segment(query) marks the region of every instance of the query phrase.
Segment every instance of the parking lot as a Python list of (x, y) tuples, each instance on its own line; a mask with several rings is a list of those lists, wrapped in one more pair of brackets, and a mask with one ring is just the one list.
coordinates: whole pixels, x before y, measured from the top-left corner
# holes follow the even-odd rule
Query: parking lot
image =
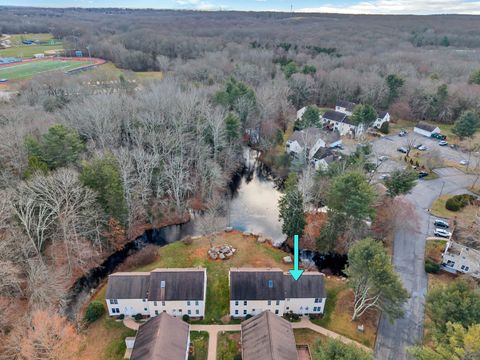
[[(396, 150), (401, 147), (407, 147), (408, 144), (420, 145), (421, 144), (427, 147), (426, 153), (433, 151), (438, 151), (441, 159), (455, 162), (459, 164), (463, 160), (468, 160), (469, 154), (460, 150), (453, 149), (449, 146), (440, 146), (438, 140), (432, 138), (428, 138), (411, 131), (405, 136), (401, 137), (397, 134), (383, 137), (373, 141), (373, 152), (379, 156), (385, 155), (391, 157), (400, 157), (402, 154)], [(479, 160), (479, 154), (472, 154), (470, 160), (470, 167), (474, 167)]]

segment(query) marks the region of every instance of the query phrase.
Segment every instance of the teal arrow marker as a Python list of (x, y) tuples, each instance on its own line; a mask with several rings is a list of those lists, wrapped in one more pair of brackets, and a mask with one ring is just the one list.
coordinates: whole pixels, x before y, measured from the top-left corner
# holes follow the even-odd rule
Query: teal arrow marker
[(305, 270), (299, 270), (299, 239), (298, 235), (294, 235), (294, 269), (289, 271), (294, 280), (296, 281), (300, 278), (304, 271)]

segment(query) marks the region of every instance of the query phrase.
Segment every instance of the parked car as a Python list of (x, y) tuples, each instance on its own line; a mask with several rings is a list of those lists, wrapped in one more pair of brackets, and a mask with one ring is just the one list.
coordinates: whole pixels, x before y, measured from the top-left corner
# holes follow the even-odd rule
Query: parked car
[(387, 156), (381, 156), (377, 159), (381, 162), (388, 160), (390, 158)]
[(399, 134), (400, 137), (406, 136), (408, 133), (407, 131), (402, 129)]
[(434, 235), (446, 238), (449, 238), (452, 234), (448, 231), (441, 228), (436, 228), (434, 232)]
[(438, 227), (439, 228), (449, 228), (449, 226), (448, 222), (445, 221), (440, 219), (436, 219), (434, 223), (434, 225)]
[(0, 79), (0, 83), (6, 83), (8, 80), (9, 79)]
[(402, 153), (407, 154), (408, 152), (408, 150), (404, 147), (399, 147), (401, 148), (397, 148), (397, 152), (398, 151)]
[(447, 146), (448, 144), (448, 142), (443, 140), (438, 143), (440, 147), (441, 146)]
[(468, 165), (469, 163), (469, 161), (467, 160), (461, 160), (459, 163), (462, 165)]
[(420, 151), (426, 151), (427, 149), (427, 147), (423, 145), (421, 145), (416, 148)]
[(425, 177), (429, 175), (429, 173), (424, 171), (420, 171), (418, 174), (418, 176), (420, 179)]
[(444, 135), (436, 133), (434, 133), (430, 135), (432, 136), (430, 137), (440, 140), (446, 140), (447, 137)]

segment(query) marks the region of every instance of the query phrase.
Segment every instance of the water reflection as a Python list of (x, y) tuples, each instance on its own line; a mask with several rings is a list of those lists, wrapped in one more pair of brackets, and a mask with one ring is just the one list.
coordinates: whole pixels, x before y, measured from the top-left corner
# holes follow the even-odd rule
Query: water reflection
[(228, 209), (228, 220), (229, 226), (241, 231), (248, 231), (259, 234), (271, 239), (274, 245), (279, 246), (287, 238), (282, 234), (281, 225), (279, 218), (278, 203), (281, 193), (276, 189), (273, 181), (269, 176), (258, 159), (259, 154), (256, 150), (245, 149), (244, 153), (245, 161), (245, 171), (234, 188)]

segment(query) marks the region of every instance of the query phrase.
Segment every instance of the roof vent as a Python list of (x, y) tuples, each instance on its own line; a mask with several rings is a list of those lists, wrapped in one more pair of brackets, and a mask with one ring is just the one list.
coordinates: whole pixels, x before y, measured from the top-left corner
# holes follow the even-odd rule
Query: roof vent
[(165, 288), (166, 286), (166, 284), (164, 280), (162, 280), (160, 286), (161, 288)]

